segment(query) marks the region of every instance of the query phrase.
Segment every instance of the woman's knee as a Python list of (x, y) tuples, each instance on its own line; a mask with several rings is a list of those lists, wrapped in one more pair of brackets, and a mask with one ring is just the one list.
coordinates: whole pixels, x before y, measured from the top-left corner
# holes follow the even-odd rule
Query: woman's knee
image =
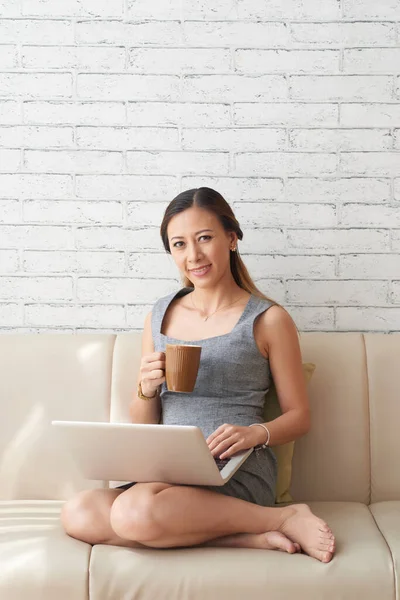
[(75, 538), (87, 541), (93, 537), (93, 532), (96, 531), (101, 535), (102, 526), (107, 508), (110, 510), (114, 497), (107, 498), (107, 490), (86, 490), (77, 494), (63, 504), (61, 515), (61, 522), (67, 534)]
[(158, 494), (154, 488), (154, 484), (137, 484), (136, 486), (116, 499), (111, 508), (110, 517), (110, 523), (112, 528), (118, 536), (130, 539), (139, 542), (144, 542), (154, 540), (160, 537), (162, 530), (158, 508), (159, 502)]

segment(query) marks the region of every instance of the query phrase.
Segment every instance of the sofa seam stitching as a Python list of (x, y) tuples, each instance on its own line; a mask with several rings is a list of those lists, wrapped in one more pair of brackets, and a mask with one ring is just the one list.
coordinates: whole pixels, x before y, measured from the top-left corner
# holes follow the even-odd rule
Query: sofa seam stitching
[(382, 537), (388, 549), (391, 558), (392, 564), (392, 571), (394, 583), (394, 592), (395, 592), (394, 596), (394, 600), (398, 598), (398, 587), (397, 574), (395, 566), (395, 560), (394, 555), (391, 548), (380, 527), (370, 507), (368, 505), (368, 509), (374, 521), (376, 526)]
[(370, 396), (370, 392), (369, 377), (367, 355), (366, 342), (364, 333), (362, 333), (362, 337), (363, 345), (365, 366), (366, 378), (367, 403), (368, 419), (368, 441), (369, 469), (369, 494), (368, 503), (371, 504), (372, 500), (372, 450), (371, 446), (372, 442), (371, 427), (371, 419)]

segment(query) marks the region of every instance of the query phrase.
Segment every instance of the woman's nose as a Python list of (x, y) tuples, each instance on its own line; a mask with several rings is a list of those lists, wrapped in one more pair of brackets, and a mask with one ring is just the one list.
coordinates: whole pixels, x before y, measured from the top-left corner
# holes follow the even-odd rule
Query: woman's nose
[(188, 244), (187, 249), (187, 258), (188, 260), (193, 262), (197, 262), (201, 256), (201, 250), (198, 246), (197, 244)]

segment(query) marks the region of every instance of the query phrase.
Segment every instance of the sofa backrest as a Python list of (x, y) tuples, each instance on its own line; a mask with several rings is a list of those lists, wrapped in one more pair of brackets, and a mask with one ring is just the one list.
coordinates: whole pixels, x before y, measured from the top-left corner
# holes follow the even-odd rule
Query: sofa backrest
[(112, 361), (115, 335), (27, 334), (0, 334), (0, 499), (64, 499), (81, 489), (106, 486), (106, 482), (87, 481), (83, 479), (60, 445), (50, 424), (52, 420), (108, 421), (110, 414), (110, 402)]
[[(113, 421), (129, 422), (129, 405), (135, 389), (140, 360), (141, 335), (137, 333), (116, 334), (82, 334), (0, 335), (0, 499), (40, 498), (45, 499), (64, 499), (81, 489), (108, 486), (108, 482), (85, 481), (62, 449), (50, 425), (51, 420)], [(296, 442), (293, 464), (292, 495), (296, 501), (328, 500), (370, 502), (400, 498), (400, 475), (395, 461), (400, 451), (398, 428), (400, 413), (400, 334), (320, 333), (302, 333), (300, 340), (304, 362), (315, 362), (316, 370), (308, 388), (312, 412), (312, 428), (308, 434)]]

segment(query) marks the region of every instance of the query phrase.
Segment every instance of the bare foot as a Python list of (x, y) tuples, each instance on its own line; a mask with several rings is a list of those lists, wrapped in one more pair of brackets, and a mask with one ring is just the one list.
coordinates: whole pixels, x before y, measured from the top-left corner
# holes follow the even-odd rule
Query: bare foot
[(212, 540), (205, 544), (211, 546), (236, 547), (277, 550), (287, 552), (291, 554), (301, 551), (300, 545), (296, 542), (292, 542), (288, 537), (282, 533), (277, 531), (271, 531), (260, 534), (237, 534), (226, 536)]
[(282, 521), (279, 530), (281, 532), (291, 540), (298, 543), (307, 554), (325, 563), (329, 562), (332, 558), (335, 548), (335, 538), (329, 526), (321, 519), (315, 516), (307, 505), (297, 504), (282, 509)]

